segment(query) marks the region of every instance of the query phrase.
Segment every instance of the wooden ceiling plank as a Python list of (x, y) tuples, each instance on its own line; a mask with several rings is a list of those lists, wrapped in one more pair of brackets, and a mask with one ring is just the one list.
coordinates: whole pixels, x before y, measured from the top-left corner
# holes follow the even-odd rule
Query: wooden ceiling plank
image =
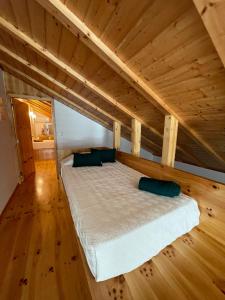
[[(85, 78), (75, 71), (72, 68), (61, 61), (46, 49), (44, 49), (37, 43), (9, 23), (7, 21), (0, 17), (0, 25), (10, 33), (20, 40), (22, 40), (27, 47), (29, 45), (31, 48), (44, 57), (49, 61), (56, 65), (61, 69), (69, 74), (69, 75), (77, 80), (79, 80), (85, 85), (93, 91), (99, 96), (123, 112), (127, 114), (131, 117), (139, 121), (154, 134), (161, 139), (163, 139), (163, 135), (151, 126), (145, 122), (138, 116), (130, 111), (124, 106), (110, 96), (99, 88), (87, 80)], [(42, 72), (42, 77), (43, 75), (48, 76), (46, 74), (27, 62), (25, 65), (33, 69), (34, 67), (36, 71)], [(178, 146), (181, 151), (186, 155), (190, 156), (190, 154), (184, 149)], [(1, 47), (2, 51), (10, 53), (11, 51), (2, 46)], [(67, 92), (69, 90), (67, 86), (62, 88), (66, 88)], [(56, 84), (56, 81), (53, 78), (53, 83)], [(79, 94), (76, 94), (77, 99)], [(58, 82), (57, 82), (57, 83), (62, 84)], [(97, 109), (100, 110), (100, 108)]]
[[(116, 118), (102, 109), (95, 105), (90, 101), (78, 94), (71, 89), (70, 89), (66, 86), (52, 77), (48, 75), (44, 72), (40, 70), (36, 67), (32, 65), (27, 61), (14, 53), (8, 49), (1, 45), (0, 46), (0, 50), (2, 51), (14, 59), (30, 69), (34, 71), (46, 79), (50, 81), (60, 88), (71, 94), (73, 96), (77, 98), (97, 111), (98, 111), (103, 114), (110, 118), (112, 120), (121, 122), (121, 124), (125, 127), (130, 130), (127, 125)], [(151, 127), (146, 124), (144, 124), (144, 126), (151, 130)], [(152, 144), (153, 145), (159, 148), (159, 146), (149, 140)], [(116, 108), (118, 106), (114, 104), (113, 104)]]
[(102, 125), (107, 128), (111, 128), (110, 124), (106, 122), (94, 115), (90, 112), (86, 110), (82, 107), (53, 90), (44, 85), (37, 81), (32, 78), (31, 77), (15, 68), (1, 60), (0, 59), (0, 64), (7, 69), (11, 71), (14, 76), (20, 76), (27, 81), (32, 83), (36, 86), (38, 86), (41, 91), (47, 93), (50, 97), (54, 97), (57, 101), (74, 108), (73, 109), (82, 114)]
[(179, 121), (180, 126), (188, 135), (191, 138), (200, 145), (205, 148), (206, 151), (224, 165), (225, 165), (224, 158), (214, 150), (212, 146), (210, 145), (198, 134), (187, 124), (184, 121), (174, 110), (170, 108), (160, 96), (147, 84), (126, 65), (112, 50), (103, 43), (101, 39), (96, 36), (86, 25), (83, 21), (82, 21), (73, 13), (59, 0), (35, 0), (40, 4), (49, 12), (54, 16), (71, 31), (87, 46), (102, 59), (121, 76), (133, 87), (142, 95), (162, 112), (172, 115)]
[[(72, 101), (71, 101), (59, 94), (53, 90), (43, 85), (32, 78), (28, 76), (24, 73), (12, 67), (4, 62), (0, 62), (12, 71), (20, 76), (25, 79), (34, 84), (35, 89), (37, 85), (41, 91), (45, 93), (46, 93), (46, 89), (50, 100), (52, 99), (52, 96), (56, 96), (58, 101), (59, 101), (64, 104), (67, 105), (78, 112), (84, 115), (102, 125), (106, 128), (110, 129), (111, 131), (111, 127), (109, 127), (109, 125), (104, 124), (103, 121), (97, 118), (89, 112), (77, 105)], [(158, 145), (154, 143), (145, 136), (142, 135), (142, 141), (144, 141), (148, 144), (148, 148), (143, 144), (144, 145), (146, 150), (148, 150), (152, 148), (155, 149), (160, 149), (162, 148)], [(33, 97), (31, 95), (27, 95), (9, 94), (9, 96), (14, 97), (18, 97), (30, 99)], [(185, 157), (189, 157), (193, 161), (194, 161), (198, 164), (199, 161), (193, 156), (189, 153), (188, 152), (184, 153)], [(126, 127), (126, 128), (131, 134), (131, 128)], [(43, 97), (38, 100), (43, 101)], [(35, 99), (37, 99), (37, 96), (35, 96)]]
[[(0, 60), (0, 64), (1, 64), (11, 71), (15, 76), (19, 76), (26, 79), (24, 80), (29, 82), (28, 83), (32, 82), (35, 88), (37, 85), (39, 89), (50, 97), (55, 97), (56, 100), (66, 105), (85, 116), (101, 125), (110, 130), (112, 130), (112, 126), (108, 123), (102, 120), (94, 115), (88, 111), (87, 111), (80, 106), (76, 104), (72, 101), (66, 98), (60, 94), (53, 90), (45, 86), (39, 82), (35, 80), (26, 74), (16, 69), (3, 61)], [(143, 145), (145, 149), (149, 151), (149, 145), (151, 145), (151, 147), (160, 148), (157, 144), (155, 144), (144, 136), (142, 136), (142, 139), (148, 144), (148, 148), (146, 145)], [(15, 94), (9, 94), (9, 95), (14, 97), (19, 96)], [(19, 95), (21, 98), (26, 97), (28, 96), (25, 95)], [(126, 128), (131, 134), (131, 128)], [(124, 134), (123, 137), (127, 138)], [(33, 96), (29, 96), (30, 99)]]
[[(0, 50), (6, 53), (12, 58), (21, 63), (25, 66), (34, 71), (49, 81), (55, 84), (58, 88), (62, 89), (66, 92), (70, 94), (83, 102), (95, 110), (101, 113), (112, 120), (116, 121), (121, 122), (121, 124), (129, 130), (131, 129), (125, 124), (113, 116), (95, 105), (90, 101), (87, 100), (83, 97), (56, 80), (52, 77), (48, 75), (29, 63), (29, 62), (23, 59), (4, 47), (0, 45)], [(157, 147), (160, 147), (152, 142), (153, 145)]]
[(51, 116), (51, 108), (47, 108), (47, 109), (38, 103), (38, 100), (26, 100), (26, 102), (28, 102), (34, 110), (39, 110), (45, 113), (46, 114)]
[(225, 4), (224, 0), (193, 0), (194, 3), (202, 20), (205, 27), (212, 41), (221, 60), (225, 68), (225, 27), (224, 18)]
[[(118, 121), (122, 124), (121, 125), (128, 129), (131, 132), (131, 128), (126, 125), (125, 123), (120, 120), (119, 120), (113, 116), (102, 109), (95, 105), (90, 101), (75, 92), (71, 89), (59, 82), (55, 79), (44, 72), (40, 70), (36, 67), (32, 65), (27, 61), (17, 55), (8, 49), (3, 46), (0, 45), (0, 50), (4, 52), (12, 58), (23, 65), (34, 71), (49, 81), (55, 84), (58, 88), (62, 89), (76, 98), (80, 100), (95, 110), (101, 113), (107, 117), (114, 121)], [(192, 159), (192, 160), (199, 163), (199, 161), (192, 155), (178, 146), (177, 148), (184, 153), (185, 156), (193, 158)], [(148, 141), (148, 143), (152, 145), (153, 149), (157, 148), (160, 149), (160, 146), (145, 137)]]
[(29, 107), (31, 107), (33, 111), (41, 114), (48, 117), (49, 118), (51, 118), (51, 113), (49, 113), (43, 110), (36, 107), (35, 107), (29, 103), (29, 100), (25, 102), (29, 104)]
[(29, 100), (32, 102), (30, 103), (34, 103), (33, 104), (42, 108), (45, 110), (46, 110), (50, 111), (51, 109), (51, 105), (47, 105), (43, 102), (35, 100), (37, 99), (32, 100), (34, 99)]
[(139, 121), (156, 135), (163, 138), (160, 132), (159, 132), (148, 124), (142, 120), (136, 114), (132, 112), (109, 95), (77, 72), (68, 65), (59, 59), (54, 55), (44, 48), (21, 31), (16, 28), (11, 24), (4, 19), (5, 18), (0, 17), (0, 26), (12, 35), (23, 42), (25, 46), (29, 46), (40, 55), (44, 57), (47, 60), (54, 64), (60, 69), (76, 80), (80, 81), (86, 87), (102, 98), (115, 106), (122, 111), (127, 114), (132, 118), (139, 120)]

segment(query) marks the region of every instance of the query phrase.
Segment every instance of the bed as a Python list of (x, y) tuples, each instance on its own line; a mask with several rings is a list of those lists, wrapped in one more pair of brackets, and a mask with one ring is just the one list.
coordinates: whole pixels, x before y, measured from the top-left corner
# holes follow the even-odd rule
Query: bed
[(96, 281), (102, 281), (131, 271), (159, 253), (165, 247), (182, 235), (186, 233), (199, 224), (199, 209), (196, 201), (187, 195), (181, 194), (180, 196), (173, 198), (164, 197), (141, 191), (137, 189), (139, 178), (144, 175), (136, 171), (119, 162), (113, 163), (106, 163), (101, 167), (90, 167), (72, 168), (73, 157), (71, 156), (61, 162), (61, 174), (67, 195), (74, 224), (88, 263), (90, 269)]

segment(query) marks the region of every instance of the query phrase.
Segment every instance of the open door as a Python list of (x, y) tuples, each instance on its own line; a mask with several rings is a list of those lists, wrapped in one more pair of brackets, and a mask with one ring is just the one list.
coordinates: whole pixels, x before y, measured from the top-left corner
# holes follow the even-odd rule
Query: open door
[(25, 179), (35, 172), (34, 156), (32, 142), (32, 138), (30, 121), (29, 114), (29, 107), (27, 104), (20, 101), (14, 99), (13, 101), (13, 105), (15, 122), (16, 131), (18, 142), (19, 149), (21, 162), (21, 168), (22, 174), (24, 178)]

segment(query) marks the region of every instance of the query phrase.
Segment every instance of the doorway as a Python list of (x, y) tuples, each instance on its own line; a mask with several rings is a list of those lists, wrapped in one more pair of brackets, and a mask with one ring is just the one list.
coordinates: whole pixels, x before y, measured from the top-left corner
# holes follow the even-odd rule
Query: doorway
[(30, 176), (35, 173), (35, 162), (39, 161), (50, 160), (55, 160), (56, 156), (55, 142), (54, 133), (54, 126), (52, 110), (52, 105), (51, 100), (39, 100), (33, 99), (13, 98), (12, 100), (14, 117), (15, 127), (16, 132), (21, 174), (24, 179), (28, 178)]

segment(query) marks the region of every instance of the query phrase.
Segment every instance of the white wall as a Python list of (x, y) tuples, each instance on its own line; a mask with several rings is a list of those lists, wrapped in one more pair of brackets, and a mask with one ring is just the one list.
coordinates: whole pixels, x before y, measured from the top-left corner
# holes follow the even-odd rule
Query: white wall
[[(176, 161), (175, 164), (175, 168), (181, 170), (194, 174), (200, 176), (216, 181), (220, 182), (225, 184), (225, 173), (220, 172), (204, 168), (199, 167), (192, 165)], [(154, 156), (153, 160), (156, 162), (160, 162), (162, 157)]]
[[(59, 102), (55, 100), (54, 102), (55, 110), (56, 132), (57, 142), (57, 146), (59, 150), (64, 149), (68, 149), (78, 147), (95, 147), (99, 146), (112, 147), (113, 135), (111, 131), (105, 128), (97, 123), (78, 113), (70, 108)], [(130, 153), (131, 149), (131, 143), (122, 137), (121, 142), (121, 149), (122, 151)], [(148, 159), (152, 159), (153, 157), (151, 153), (141, 148), (141, 156)]]
[(4, 88), (3, 79), (3, 73), (0, 69), (0, 109), (1, 113), (0, 118), (0, 213), (2, 212), (5, 206), (17, 185), (19, 178), (19, 171), (17, 159), (16, 145), (12, 127), (11, 128), (11, 123), (9, 118), (11, 113), (11, 106), (8, 102), (6, 96)]
[[(57, 101), (55, 101), (55, 107), (56, 129), (57, 141), (58, 149), (69, 149), (75, 147), (88, 147), (99, 146), (112, 147), (113, 135), (111, 131), (105, 128), (93, 121), (76, 112), (70, 108), (64, 105)], [(182, 170), (207, 178), (220, 182), (225, 183), (225, 173), (214, 171), (179, 162), (175, 162), (175, 168)], [(161, 158), (153, 155), (149, 152), (141, 148), (141, 157), (158, 162), (160, 162)], [(121, 151), (129, 153), (131, 152), (131, 143), (122, 137), (121, 142)]]
[(58, 149), (68, 149), (78, 147), (106, 146), (108, 145), (109, 137), (109, 131), (105, 128), (93, 121), (85, 117), (68, 107), (58, 101), (54, 101), (55, 116), (56, 126), (56, 131), (57, 143)]

